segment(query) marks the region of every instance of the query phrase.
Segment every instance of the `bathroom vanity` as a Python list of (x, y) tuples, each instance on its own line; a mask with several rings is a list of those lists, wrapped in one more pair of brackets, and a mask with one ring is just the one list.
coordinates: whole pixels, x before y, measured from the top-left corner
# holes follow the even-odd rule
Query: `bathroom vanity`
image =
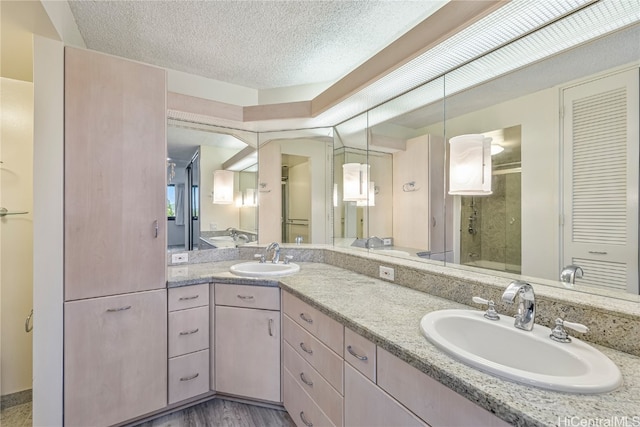
[[(339, 249), (301, 249), (298, 257), (315, 258), (316, 262), (299, 262), (301, 270), (295, 275), (271, 279), (237, 277), (229, 273), (229, 267), (243, 260), (210, 262), (169, 267), (169, 288), (190, 287), (201, 282), (214, 282), (227, 288), (247, 289), (247, 285), (278, 286), (281, 291), (282, 352), (283, 364), (282, 379), (283, 405), (298, 425), (386, 425), (392, 420), (403, 425), (506, 425), (539, 426), (556, 425), (563, 417), (602, 418), (613, 416), (637, 417), (640, 400), (633, 390), (640, 385), (639, 356), (592, 344), (616, 363), (623, 375), (623, 385), (617, 390), (603, 394), (585, 395), (556, 392), (515, 383), (484, 373), (455, 360), (427, 341), (420, 333), (419, 320), (428, 312), (446, 309), (472, 309), (466, 305), (418, 290), (404, 284), (398, 275), (428, 273), (429, 267), (413, 268), (398, 260), (396, 265), (384, 262), (374, 255), (347, 255)], [(391, 265), (396, 269), (396, 279), (402, 286), (356, 272), (378, 264)], [(471, 276), (467, 285), (469, 293), (480, 291)], [(413, 276), (416, 288), (430, 280)], [(243, 259), (250, 259), (253, 255), (242, 249), (237, 253)], [(538, 293), (541, 302), (548, 298), (541, 288)], [(449, 288), (458, 286), (452, 278), (448, 278)], [(335, 259), (342, 259), (342, 266), (338, 267)], [(297, 253), (291, 246), (286, 253)], [(547, 318), (542, 310), (539, 318)], [(631, 327), (637, 327), (637, 317)]]

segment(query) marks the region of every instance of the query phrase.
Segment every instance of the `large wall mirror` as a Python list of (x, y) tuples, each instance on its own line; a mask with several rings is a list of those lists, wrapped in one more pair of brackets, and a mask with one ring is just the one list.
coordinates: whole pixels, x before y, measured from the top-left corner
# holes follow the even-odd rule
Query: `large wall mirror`
[[(386, 222), (374, 223), (373, 207), (369, 207), (369, 234), (348, 236), (358, 238), (393, 237), (391, 255), (445, 260), (446, 265), (512, 277), (520, 274), (533, 281), (592, 293), (638, 300), (638, 88), (640, 57), (640, 26), (636, 24), (578, 45), (561, 53), (532, 61), (521, 52), (533, 53), (531, 45), (547, 34), (533, 33), (368, 112), (360, 138), (370, 143), (365, 157), (382, 146), (395, 148), (391, 178), (394, 190), (391, 234), (380, 236), (372, 231)], [(489, 192), (480, 188), (465, 195), (450, 195), (449, 171), (451, 166), (450, 139), (465, 135), (481, 135), (481, 165), (492, 164), (488, 172)], [(579, 266), (568, 282), (559, 281), (564, 267)], [(345, 225), (336, 223), (336, 237), (344, 237)], [(408, 162), (424, 156), (417, 164), (402, 163), (402, 153), (408, 153)], [(341, 127), (349, 127), (349, 121), (336, 128), (342, 138)], [(416, 200), (394, 198), (396, 193)], [(426, 190), (428, 198), (414, 197)], [(573, 43), (565, 33), (563, 43)], [(341, 180), (336, 164), (336, 183)]]
[(307, 244), (306, 243), (322, 244), (331, 243), (331, 210), (327, 203), (331, 196), (332, 182), (333, 128), (315, 128), (317, 129), (292, 130), (277, 132), (263, 132), (259, 134), (259, 173), (257, 190), (259, 202), (259, 222), (260, 226), (259, 241), (262, 245), (272, 242)]
[(207, 249), (235, 246), (257, 241), (258, 226), (257, 219), (257, 133), (171, 119), (169, 119), (167, 133), (167, 209), (168, 249), (177, 251)]

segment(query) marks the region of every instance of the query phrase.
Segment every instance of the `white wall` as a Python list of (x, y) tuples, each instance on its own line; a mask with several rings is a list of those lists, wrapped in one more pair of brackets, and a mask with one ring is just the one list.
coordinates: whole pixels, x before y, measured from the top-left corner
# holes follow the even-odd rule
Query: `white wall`
[(63, 43), (36, 36), (34, 40), (34, 170), (33, 216), (34, 246), (34, 294), (33, 298), (34, 316), (33, 345), (33, 426), (62, 426), (63, 362), (63, 181), (64, 137), (64, 56)]
[[(559, 92), (557, 88), (552, 88), (506, 102), (462, 116), (447, 120), (446, 125), (447, 138), (462, 134), (477, 133), (521, 125), (522, 139), (522, 274), (525, 275), (556, 280), (560, 271), (559, 248), (560, 244), (559, 225), (560, 206), (559, 163)], [(442, 123), (429, 128), (435, 133), (442, 129)]]
[[(424, 250), (431, 249), (429, 232), (431, 223), (429, 212), (430, 195), (429, 190), (429, 135), (424, 135), (406, 141), (406, 151), (400, 151), (393, 154), (393, 229), (394, 245)], [(414, 181), (419, 191), (407, 192), (403, 191), (403, 184)]]
[(6, 216), (0, 220), (0, 336), (1, 394), (5, 395), (25, 390), (31, 389), (32, 375), (32, 334), (25, 331), (25, 319), (31, 310), (33, 294), (33, 133), (33, 83), (4, 78), (0, 78), (1, 115), (0, 150), (0, 158), (3, 162), (0, 166), (0, 205), (11, 211), (28, 211), (26, 215)]

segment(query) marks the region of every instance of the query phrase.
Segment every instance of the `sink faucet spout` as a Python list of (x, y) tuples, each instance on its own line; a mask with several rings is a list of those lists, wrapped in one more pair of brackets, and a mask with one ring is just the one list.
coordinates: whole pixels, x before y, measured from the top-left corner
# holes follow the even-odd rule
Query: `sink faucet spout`
[(272, 262), (272, 263), (276, 264), (279, 262), (280, 252), (280, 247), (278, 243), (276, 242), (271, 242), (273, 243), (269, 244), (265, 250), (265, 258), (267, 258), (270, 251), (273, 251)]
[(514, 302), (517, 296), (519, 296), (519, 300), (517, 314), (515, 317), (514, 327), (528, 331), (533, 329), (535, 318), (535, 297), (533, 287), (528, 283), (516, 280), (511, 282), (502, 295), (503, 302), (510, 304)]

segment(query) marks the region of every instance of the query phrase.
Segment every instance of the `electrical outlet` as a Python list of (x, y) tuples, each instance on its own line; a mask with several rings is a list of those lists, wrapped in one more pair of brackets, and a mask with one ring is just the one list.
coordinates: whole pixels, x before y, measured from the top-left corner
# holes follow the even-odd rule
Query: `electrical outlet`
[(172, 255), (171, 259), (173, 264), (182, 263), (187, 263), (188, 261), (188, 253), (175, 253), (177, 254), (172, 254)]
[(392, 246), (392, 238), (383, 238), (383, 245), (386, 246)]
[(379, 266), (379, 277), (390, 281), (394, 281), (395, 276), (394, 273), (394, 269), (390, 267)]

